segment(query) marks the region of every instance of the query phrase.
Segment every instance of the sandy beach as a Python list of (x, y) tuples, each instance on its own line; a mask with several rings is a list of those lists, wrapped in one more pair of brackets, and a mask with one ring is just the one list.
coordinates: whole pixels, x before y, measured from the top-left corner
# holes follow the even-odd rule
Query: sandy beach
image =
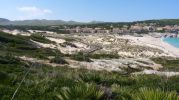
[(161, 50), (168, 54), (168, 56), (177, 57), (179, 57), (179, 48), (177, 48), (163, 41), (162, 38), (155, 38), (151, 36), (147, 35), (145, 35), (142, 37), (136, 37), (128, 35), (123, 35), (125, 36), (122, 36), (119, 38), (128, 39), (132, 41), (134, 45), (138, 45), (147, 46), (160, 49)]

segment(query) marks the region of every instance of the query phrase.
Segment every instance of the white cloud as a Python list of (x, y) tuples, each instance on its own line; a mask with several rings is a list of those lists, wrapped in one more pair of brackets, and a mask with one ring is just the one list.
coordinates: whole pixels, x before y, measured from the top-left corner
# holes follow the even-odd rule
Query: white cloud
[(32, 6), (33, 7), (19, 7), (18, 10), (19, 11), (25, 14), (36, 16), (48, 14), (53, 12), (52, 11), (48, 9), (43, 9)]

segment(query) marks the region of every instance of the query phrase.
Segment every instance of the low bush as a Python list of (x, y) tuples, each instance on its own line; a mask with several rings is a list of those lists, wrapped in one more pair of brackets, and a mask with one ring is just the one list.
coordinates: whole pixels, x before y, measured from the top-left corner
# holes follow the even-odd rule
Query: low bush
[(58, 56), (50, 60), (50, 63), (63, 64), (68, 64), (68, 62), (61, 57)]
[(102, 59), (107, 58), (114, 59), (118, 59), (119, 57), (119, 55), (117, 54), (90, 54), (89, 57), (95, 59)]

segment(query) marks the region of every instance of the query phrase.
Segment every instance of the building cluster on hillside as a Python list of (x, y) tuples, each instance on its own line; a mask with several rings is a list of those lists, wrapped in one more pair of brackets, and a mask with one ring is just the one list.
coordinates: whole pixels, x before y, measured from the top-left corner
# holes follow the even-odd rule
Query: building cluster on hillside
[(65, 30), (69, 31), (71, 33), (115, 33), (119, 34), (128, 33), (139, 33), (154, 32), (164, 32), (179, 33), (179, 26), (177, 25), (171, 26), (167, 25), (163, 27), (152, 25), (136, 24), (134, 25), (132, 25), (129, 27), (125, 25), (121, 28), (116, 27), (112, 27), (109, 29), (96, 27), (96, 28), (87, 27), (81, 28), (83, 27), (78, 26), (74, 28), (66, 28)]
[(71, 33), (109, 33), (112, 31), (104, 28), (90, 28), (86, 27), (84, 28), (80, 28), (79, 26), (75, 28), (70, 29), (72, 28), (67, 29), (65, 29)]
[[(70, 33), (97, 33), (116, 34), (125, 34), (146, 33), (171, 33), (175, 35), (169, 35), (175, 37), (176, 33), (178, 37), (179, 33), (179, 25), (173, 25), (159, 26), (153, 23), (149, 24), (142, 23), (138, 24), (140, 23), (137, 24), (131, 25), (124, 25), (119, 27), (117, 26), (112, 25), (109, 27), (105, 28), (105, 26), (101, 26), (91, 27), (87, 25), (85, 27), (83, 26), (73, 26), (75, 27), (65, 26), (62, 27), (58, 26), (54, 27), (54, 26), (47, 27), (45, 31), (43, 30), (35, 30), (28, 28), (30, 29), (23, 31), (25, 30), (17, 29), (16, 28), (12, 30), (4, 28), (0, 28), (0, 32), (1, 31), (15, 35), (19, 34), (24, 35), (29, 35), (35, 33), (48, 34), (65, 33), (63, 34)], [(55, 29), (55, 31), (54, 31), (50, 29)]]
[(48, 31), (36, 30), (26, 30), (32, 34), (33, 33), (41, 33), (44, 34), (42, 33), (53, 34), (57, 32)]

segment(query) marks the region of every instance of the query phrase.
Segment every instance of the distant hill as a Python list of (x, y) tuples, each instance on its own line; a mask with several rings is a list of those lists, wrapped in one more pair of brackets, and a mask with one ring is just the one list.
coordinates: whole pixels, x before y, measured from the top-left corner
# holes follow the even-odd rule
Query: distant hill
[(179, 19), (162, 19), (160, 20), (152, 20), (140, 21), (135, 22), (137, 23), (156, 23), (160, 25), (179, 25)]
[[(107, 22), (97, 21), (87, 22), (89, 23), (85, 22), (87, 23), (81, 22), (71, 21), (55, 20), (44, 20), (46, 19), (40, 20), (39, 19), (33, 20), (21, 20), (11, 21), (7, 19), (1, 18), (0, 19), (0, 25), (18, 25), (22, 26), (20, 25), (36, 26), (44, 26), (59, 25), (71, 25), (86, 24), (108, 24), (106, 23), (114, 24), (125, 23), (123, 22)], [(156, 23), (160, 25), (179, 25), (179, 19), (163, 19), (159, 20), (150, 20), (142, 21), (128, 22), (128, 24), (137, 23)]]
[(0, 23), (6, 23), (10, 21), (8, 19), (0, 18)]
[(69, 25), (78, 24), (82, 24), (80, 22), (70, 21), (56, 20), (21, 20), (11, 21), (7, 19), (0, 18), (0, 25), (22, 25), (37, 26), (41, 26), (56, 25)]
[(0, 18), (0, 22), (5, 21), (10, 21), (8, 19)]

